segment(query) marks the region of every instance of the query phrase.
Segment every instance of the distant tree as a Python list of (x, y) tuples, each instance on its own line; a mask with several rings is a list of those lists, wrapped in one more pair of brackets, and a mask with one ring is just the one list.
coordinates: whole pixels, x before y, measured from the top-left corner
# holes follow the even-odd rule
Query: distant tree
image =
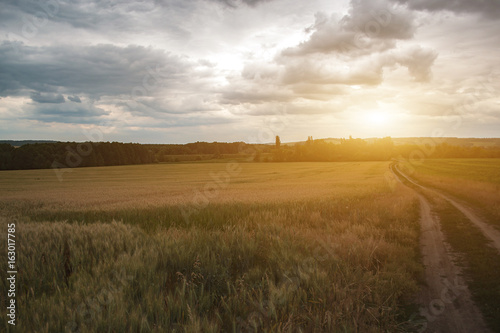
[(279, 149), (281, 144), (280, 137), (278, 136), (276, 136), (276, 140), (275, 145), (276, 149)]

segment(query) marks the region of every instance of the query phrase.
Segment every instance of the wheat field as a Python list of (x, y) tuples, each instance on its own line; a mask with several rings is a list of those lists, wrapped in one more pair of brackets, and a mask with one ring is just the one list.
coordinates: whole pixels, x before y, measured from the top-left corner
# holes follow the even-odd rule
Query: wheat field
[(407, 162), (403, 165), (412, 176), (424, 184), (432, 186), (467, 202), (473, 207), (477, 207), (491, 224), (500, 227), (500, 159), (429, 159), (419, 163), (415, 163), (411, 164)]
[[(419, 234), (418, 205), (414, 194), (404, 187), (387, 181), (388, 162), (363, 162), (359, 163), (196, 163), (73, 169), (60, 183), (51, 170), (2, 172), (0, 201), (3, 223), (17, 221), (19, 329), (34, 332), (93, 332), (98, 331), (133, 332), (262, 332), (394, 332), (411, 330), (411, 306), (422, 273), (418, 245)], [(6, 239), (3, 228), (0, 238), (2, 242)]]

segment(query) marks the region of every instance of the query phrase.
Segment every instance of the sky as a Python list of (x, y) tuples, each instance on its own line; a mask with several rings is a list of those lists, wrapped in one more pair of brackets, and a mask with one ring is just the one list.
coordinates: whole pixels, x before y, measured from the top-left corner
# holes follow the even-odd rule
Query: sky
[(285, 142), (301, 141), (310, 136), (317, 138), (362, 137), (500, 137), (500, 131), (500, 33), (500, 1), (440, 0), (180, 0), (132, 1), (0, 0), (0, 139), (44, 139), (66, 141), (112, 141), (150, 143), (183, 143), (199, 141), (241, 141), (257, 143), (273, 142), (276, 134)]

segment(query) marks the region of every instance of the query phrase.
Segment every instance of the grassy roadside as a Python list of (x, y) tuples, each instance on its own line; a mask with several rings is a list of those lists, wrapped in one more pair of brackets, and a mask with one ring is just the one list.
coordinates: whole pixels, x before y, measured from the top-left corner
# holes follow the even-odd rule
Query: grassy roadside
[(427, 159), (421, 163), (411, 164), (408, 162), (401, 163), (401, 166), (405, 168), (411, 176), (422, 184), (428, 187), (437, 189), (445, 193), (450, 196), (465, 202), (470, 206), (476, 208), (488, 223), (500, 229), (500, 159)]
[(470, 289), (473, 295), (474, 300), (481, 310), (488, 324), (494, 332), (500, 332), (500, 256), (497, 250), (487, 245), (489, 241), (464, 215), (449, 203), (441, 199), (434, 198), (434, 209), (439, 216), (443, 231), (447, 240), (455, 251), (459, 254), (458, 257), (459, 264), (464, 267), (464, 273)]
[(438, 215), (442, 229), (447, 241), (457, 255), (457, 262), (459, 266), (463, 267), (466, 280), (474, 299), (484, 316), (487, 323), (493, 331), (500, 332), (500, 256), (496, 249), (487, 245), (489, 241), (473, 223), (466, 218), (463, 214), (447, 201), (420, 188), (407, 181), (403, 176), (399, 178), (408, 186), (420, 192), (431, 202), (433, 211)]

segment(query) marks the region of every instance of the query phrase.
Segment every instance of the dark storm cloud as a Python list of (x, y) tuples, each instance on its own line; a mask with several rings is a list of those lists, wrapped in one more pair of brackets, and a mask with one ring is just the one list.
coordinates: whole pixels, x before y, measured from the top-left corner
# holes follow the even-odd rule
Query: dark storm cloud
[[(123, 2), (119, 5), (106, 1), (64, 1), (60, 0), (38, 1), (26, 1), (8, 0), (3, 2), (3, 13), (0, 17), (6, 21), (18, 21), (31, 22), (33, 26), (41, 25), (36, 23), (42, 23), (47, 20), (54, 22), (65, 23), (76, 28), (94, 28), (109, 19), (116, 20), (122, 16), (120, 12), (133, 12), (129, 7), (132, 2)], [(35, 23), (32, 19), (38, 19)]]
[(93, 124), (98, 123), (100, 118), (109, 114), (107, 111), (92, 105), (88, 105), (69, 103), (65, 103), (63, 104), (37, 104), (25, 105), (24, 110), (25, 118), (45, 122), (84, 124)]
[(55, 104), (64, 103), (65, 99), (63, 95), (59, 94), (55, 94), (47, 93), (42, 94), (38, 92), (33, 92), (30, 94), (30, 98), (35, 102), (40, 103), (51, 103)]
[[(194, 112), (199, 110), (214, 109), (213, 106), (192, 102), (187, 96), (194, 93), (201, 95), (203, 83), (211, 78), (209, 67), (181, 56), (176, 56), (162, 50), (139, 46), (120, 47), (111, 45), (77, 46), (62, 45), (58, 46), (27, 46), (21, 43), (3, 42), (0, 46), (0, 96), (29, 96), (34, 103), (21, 107), (30, 115), (30, 119), (36, 119), (45, 122), (80, 123), (91, 123), (106, 114), (98, 105), (104, 103), (127, 109), (136, 115), (143, 116), (150, 114)], [(159, 97), (181, 100), (180, 105), (159, 103)], [(142, 105), (146, 102), (152, 104), (154, 109)], [(71, 103), (65, 103), (64, 94)], [(174, 97), (181, 91), (181, 98)], [(81, 97), (85, 97), (83, 103)]]
[[(107, 95), (131, 95), (136, 87), (143, 95), (148, 95), (159, 87), (171, 87), (187, 84), (189, 80), (196, 79), (196, 75), (192, 72), (192, 65), (186, 58), (175, 56), (161, 50), (136, 46), (121, 47), (110, 45), (82, 46), (55, 46), (33, 47), (18, 43), (5, 42), (0, 45), (0, 96), (19, 94), (23, 90), (34, 90), (38, 92), (52, 93), (85, 94), (97, 99)], [(39, 101), (41, 97), (32, 93), (32, 99)]]
[(40, 37), (41, 31), (45, 33), (51, 31), (56, 33), (62, 29), (73, 28), (77, 34), (82, 31), (110, 35), (127, 32), (133, 34), (141, 34), (146, 30), (160, 29), (169, 35), (178, 38), (190, 38), (190, 33), (186, 29), (184, 25), (192, 19), (197, 0), (181, 0), (157, 1), (149, 0), (140, 2), (134, 1), (88, 1), (70, 0), (26, 1), (8, 0), (2, 3), (2, 10), (0, 14), (0, 25), (13, 37), (19, 36), (29, 40)]
[(410, 9), (430, 11), (438, 11), (445, 10), (460, 13), (478, 13), (487, 18), (492, 19), (500, 19), (500, 1), (496, 0), (477, 1), (465, 0), (393, 0), (390, 1), (403, 4), (407, 4)]
[(64, 116), (73, 116), (77, 115), (79, 117), (96, 117), (108, 114), (105, 110), (97, 107), (86, 107), (82, 105), (75, 105), (71, 106), (65, 105), (46, 105), (42, 106), (37, 106), (36, 111), (37, 115), (48, 116), (55, 116), (59, 117)]
[(73, 28), (75, 32), (96, 33), (106, 36), (121, 35), (125, 33), (132, 35), (143, 35), (145, 31), (160, 31), (165, 35), (180, 40), (191, 39), (192, 27), (198, 24), (200, 19), (199, 9), (203, 15), (210, 4), (219, 4), (223, 6), (232, 8), (241, 7), (255, 7), (262, 3), (273, 0), (156, 0), (134, 1), (130, 0), (118, 1), (97, 1), (67, 0), (29, 1), (7, 0), (2, 2), (0, 14), (0, 29), (3, 28), (8, 34), (10, 40), (23, 38), (23, 41), (39, 38), (42, 32), (51, 32), (56, 34), (63, 29)]

